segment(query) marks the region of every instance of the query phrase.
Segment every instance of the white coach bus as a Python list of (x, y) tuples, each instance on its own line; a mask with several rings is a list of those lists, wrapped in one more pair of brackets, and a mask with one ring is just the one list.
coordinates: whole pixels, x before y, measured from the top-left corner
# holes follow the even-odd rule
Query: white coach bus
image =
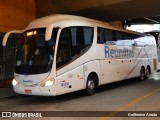
[(67, 15), (52, 15), (46, 17), (40, 18), (32, 22), (23, 30), (17, 30), (9, 32), (6, 34), (3, 40), (3, 46), (6, 46), (7, 40), (11, 33), (16, 33), (20, 34), (20, 36), (16, 48), (16, 57), (14, 78), (12, 83), (15, 92), (21, 94), (35, 95), (50, 96), (54, 96), (75, 91), (84, 89), (87, 95), (90, 95), (95, 93), (97, 87), (100, 85), (136, 77), (139, 77), (143, 80), (148, 78), (149, 74), (157, 70), (157, 52), (156, 43), (154, 37), (150, 36), (145, 36), (139, 33), (134, 32), (121, 29), (115, 28), (106, 23), (82, 17)]

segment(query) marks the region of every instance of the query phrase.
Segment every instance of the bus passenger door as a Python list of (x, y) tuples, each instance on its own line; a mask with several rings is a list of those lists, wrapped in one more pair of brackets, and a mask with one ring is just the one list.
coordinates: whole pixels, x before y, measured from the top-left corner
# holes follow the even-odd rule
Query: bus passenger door
[(71, 56), (71, 51), (72, 51), (70, 43), (68, 38), (60, 38), (60, 39), (57, 52), (56, 63), (57, 74), (58, 88), (58, 94), (62, 94), (78, 90), (82, 89), (84, 86), (84, 74), (82, 61), (83, 60), (79, 61), (78, 59), (74, 60)]
[(84, 31), (89, 30), (82, 27), (68, 27), (63, 29), (62, 30), (59, 38), (58, 49), (57, 47), (56, 65), (57, 72), (58, 90), (58, 94), (61, 94), (74, 91), (79, 90), (84, 88), (84, 76), (83, 63), (83, 59), (79, 56), (81, 56), (81, 52), (84, 47)]

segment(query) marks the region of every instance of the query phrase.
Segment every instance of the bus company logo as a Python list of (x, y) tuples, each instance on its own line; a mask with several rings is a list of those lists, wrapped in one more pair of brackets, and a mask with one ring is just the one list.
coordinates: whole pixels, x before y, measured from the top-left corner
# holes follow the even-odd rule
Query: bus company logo
[(23, 80), (24, 83), (33, 83), (33, 81), (31, 80)]
[(104, 46), (105, 58), (123, 58), (134, 57), (134, 53), (132, 49), (122, 48), (124, 49), (113, 49), (108, 46)]
[(31, 112), (2, 112), (2, 116), (0, 116), (0, 117), (9, 118), (13, 117), (17, 118), (15, 117), (19, 118), (30, 117), (35, 117), (33, 118), (38, 117), (42, 117), (42, 113), (38, 112), (33, 112), (35, 113)]

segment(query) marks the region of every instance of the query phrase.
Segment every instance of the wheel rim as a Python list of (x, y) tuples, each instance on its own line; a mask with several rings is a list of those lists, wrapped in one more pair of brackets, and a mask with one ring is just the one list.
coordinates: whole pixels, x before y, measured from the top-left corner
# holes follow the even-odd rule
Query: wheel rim
[(89, 89), (93, 90), (95, 85), (94, 86), (94, 81), (90, 80), (88, 82), (88, 89)]
[(149, 78), (150, 73), (148, 67), (146, 70), (146, 78)]
[(144, 80), (145, 76), (145, 74), (143, 72), (141, 75), (141, 79)]

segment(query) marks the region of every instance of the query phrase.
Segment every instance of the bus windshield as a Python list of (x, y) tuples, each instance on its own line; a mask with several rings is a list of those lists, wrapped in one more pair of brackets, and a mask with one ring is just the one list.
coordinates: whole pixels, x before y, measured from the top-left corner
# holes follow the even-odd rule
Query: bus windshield
[(49, 41), (45, 41), (45, 34), (46, 28), (37, 28), (39, 29), (34, 29), (26, 31), (22, 34), (19, 38), (16, 50), (16, 60), (15, 69), (15, 73), (20, 74), (25, 74), (23, 75), (30, 74), (39, 74), (46, 73), (50, 71), (52, 67), (54, 53), (54, 49), (56, 41), (57, 31), (58, 33), (58, 28), (54, 28), (52, 33), (52, 37)]

